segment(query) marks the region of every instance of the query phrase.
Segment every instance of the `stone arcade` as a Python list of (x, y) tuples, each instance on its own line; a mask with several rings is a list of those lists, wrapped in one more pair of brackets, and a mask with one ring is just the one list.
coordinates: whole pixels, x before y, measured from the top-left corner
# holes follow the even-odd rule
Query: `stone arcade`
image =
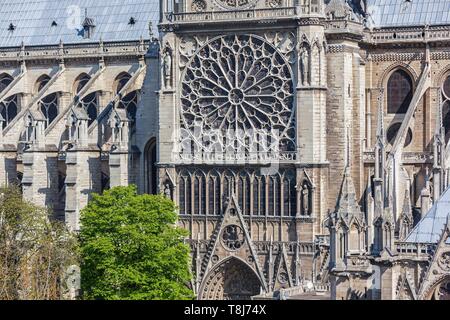
[[(187, 241), (192, 249), (192, 286), (199, 299), (245, 299), (330, 294), (333, 299), (450, 299), (450, 177), (450, 0), (414, 0), (178, 0), (108, 0), (81, 8), (82, 0), (38, 0), (35, 8), (16, 0), (0, 9), (0, 184), (20, 183), (25, 198), (52, 209), (56, 219), (64, 219), (73, 231), (79, 230), (79, 211), (88, 203), (90, 194), (114, 186), (136, 184), (142, 193), (160, 193), (174, 200), (179, 207), (180, 225), (191, 232)], [(19, 17), (15, 5), (24, 8)]]

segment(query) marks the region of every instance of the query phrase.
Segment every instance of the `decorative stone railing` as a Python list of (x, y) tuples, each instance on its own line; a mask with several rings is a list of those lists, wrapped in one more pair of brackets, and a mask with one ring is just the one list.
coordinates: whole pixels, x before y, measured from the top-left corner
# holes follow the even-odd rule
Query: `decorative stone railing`
[(147, 51), (149, 47), (148, 41), (137, 42), (132, 42), (102, 43), (97, 43), (78, 45), (65, 45), (62, 47), (57, 45), (49, 46), (42, 46), (6, 48), (0, 49), (0, 59), (3, 61), (17, 61), (18, 59), (24, 61), (38, 59), (59, 59), (77, 58), (81, 57), (114, 56), (144, 55)]
[(194, 163), (209, 164), (227, 164), (232, 163), (237, 164), (241, 163), (246, 164), (273, 164), (287, 162), (292, 162), (297, 160), (297, 152), (285, 152), (273, 153), (269, 152), (239, 153), (205, 153), (199, 152), (194, 154), (190, 153), (174, 153), (174, 160), (180, 164), (190, 164)]
[[(402, 156), (402, 160), (404, 164), (418, 164), (433, 163), (433, 157), (432, 153), (428, 152), (403, 152)], [(375, 156), (374, 152), (364, 152), (363, 155), (363, 162), (366, 163), (374, 163), (375, 161)]]
[(356, 21), (344, 20), (329, 20), (325, 22), (325, 30), (327, 34), (331, 34), (336, 33), (334, 34), (349, 33), (358, 34), (362, 36), (363, 34), (363, 25), (360, 23)]
[(287, 18), (307, 16), (316, 16), (320, 15), (322, 10), (319, 5), (301, 5), (303, 6), (276, 8), (269, 8), (242, 10), (217, 11), (195, 12), (188, 12), (176, 13), (170, 12), (165, 14), (165, 20), (162, 24), (169, 23), (185, 23), (208, 22), (233, 21), (272, 19)]
[(376, 29), (366, 32), (365, 39), (367, 42), (376, 44), (379, 43), (397, 43), (420, 42), (449, 41), (450, 41), (450, 27), (446, 26), (438, 26), (434, 27), (396, 28)]
[(428, 254), (433, 251), (434, 244), (411, 243), (408, 243), (398, 242), (396, 244), (397, 252), (404, 255), (411, 254), (409, 255), (419, 256), (423, 255), (428, 258)]

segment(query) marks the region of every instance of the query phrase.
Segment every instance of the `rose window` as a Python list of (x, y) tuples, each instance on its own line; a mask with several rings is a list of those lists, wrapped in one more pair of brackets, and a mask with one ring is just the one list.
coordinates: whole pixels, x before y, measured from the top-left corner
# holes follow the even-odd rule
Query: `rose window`
[(188, 65), (183, 79), (181, 99), (182, 109), (181, 114), (182, 148), (194, 146), (196, 152), (224, 152), (230, 150), (240, 150), (246, 152), (295, 152), (295, 113), (293, 109), (293, 82), (289, 65), (278, 51), (267, 42), (255, 36), (245, 36), (227, 36), (215, 39), (199, 50)]
[(244, 242), (244, 233), (242, 229), (238, 226), (234, 225), (230, 225), (225, 228), (222, 234), (222, 241), (226, 248), (232, 251), (235, 251), (239, 249), (243, 246)]

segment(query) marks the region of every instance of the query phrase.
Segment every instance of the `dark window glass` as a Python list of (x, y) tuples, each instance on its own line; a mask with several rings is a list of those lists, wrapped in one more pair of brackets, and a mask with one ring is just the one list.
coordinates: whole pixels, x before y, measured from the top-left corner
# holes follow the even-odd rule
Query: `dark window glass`
[(58, 114), (58, 98), (56, 93), (54, 93), (49, 95), (42, 99), (40, 103), (41, 111), (44, 116), (46, 119), (46, 127), (50, 125), (57, 116)]
[(180, 178), (179, 183), (179, 202), (180, 214), (186, 214), (186, 210), (185, 195), (186, 189), (185, 184), (185, 180), (184, 178)]
[(445, 138), (446, 142), (448, 142), (450, 138), (450, 101), (448, 101), (444, 103), (442, 111), (442, 118), (443, 126), (445, 129)]
[(398, 70), (393, 73), (389, 79), (387, 86), (387, 97), (388, 113), (394, 114), (398, 113), (402, 114), (407, 112), (410, 103), (413, 95), (413, 88), (412, 81), (410, 77), (404, 70)]
[(445, 99), (450, 99), (450, 75), (445, 81), (443, 86), (443, 90), (445, 97)]
[[(394, 143), (401, 126), (401, 123), (395, 123), (388, 129), (387, 134), (387, 140), (392, 146)], [(410, 128), (409, 127), (407, 134), (404, 147), (406, 147), (410, 145), (412, 141), (412, 132)]]

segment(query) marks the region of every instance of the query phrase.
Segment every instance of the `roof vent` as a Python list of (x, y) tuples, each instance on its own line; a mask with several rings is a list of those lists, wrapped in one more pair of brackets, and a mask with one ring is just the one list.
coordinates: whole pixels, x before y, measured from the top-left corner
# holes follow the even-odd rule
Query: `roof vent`
[(51, 25), (52, 27), (56, 27), (58, 25), (56, 21), (53, 21)]
[(135, 25), (136, 23), (136, 19), (134, 17), (130, 17), (128, 24), (131, 25)]
[(91, 38), (93, 34), (94, 30), (94, 29), (96, 26), (93, 18), (88, 17), (87, 12), (87, 8), (85, 11), (85, 18), (83, 24), (82, 23), (83, 29), (83, 36), (86, 40), (86, 38)]
[(11, 22), (8, 28), (8, 31), (13, 32), (16, 28), (16, 26), (12, 23)]

